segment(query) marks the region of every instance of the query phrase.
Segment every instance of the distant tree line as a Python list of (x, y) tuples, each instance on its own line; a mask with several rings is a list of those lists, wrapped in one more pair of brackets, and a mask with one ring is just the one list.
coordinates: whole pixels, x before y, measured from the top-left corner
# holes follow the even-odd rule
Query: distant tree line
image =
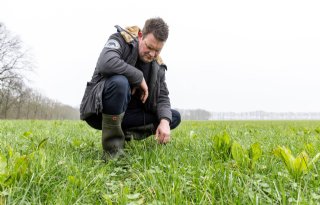
[(4, 24), (0, 22), (0, 119), (79, 119), (79, 113), (78, 109), (59, 103), (44, 96), (25, 85), (25, 81), (29, 79), (26, 78), (26, 73), (31, 72), (33, 66), (28, 55), (28, 50), (24, 48), (21, 40), (17, 36), (13, 36), (6, 28)]
[(0, 119), (79, 119), (79, 113), (78, 109), (60, 103), (50, 99), (31, 89), (21, 84), (17, 84), (7, 87), (2, 87), (0, 90)]
[(176, 109), (180, 112), (182, 120), (210, 120), (212, 115), (211, 112), (201, 109)]

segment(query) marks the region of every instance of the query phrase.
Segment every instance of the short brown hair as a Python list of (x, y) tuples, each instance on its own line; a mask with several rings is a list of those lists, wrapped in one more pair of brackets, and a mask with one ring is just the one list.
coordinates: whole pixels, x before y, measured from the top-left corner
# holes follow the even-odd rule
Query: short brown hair
[(151, 18), (147, 20), (146, 21), (142, 31), (143, 36), (145, 36), (148, 34), (152, 33), (157, 40), (164, 42), (167, 40), (169, 33), (169, 28), (162, 18), (158, 17), (156, 18)]

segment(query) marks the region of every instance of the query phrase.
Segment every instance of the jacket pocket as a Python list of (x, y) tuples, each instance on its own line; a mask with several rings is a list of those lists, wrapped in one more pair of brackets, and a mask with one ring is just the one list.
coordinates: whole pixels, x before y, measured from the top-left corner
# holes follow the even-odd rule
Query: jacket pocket
[(95, 111), (95, 103), (92, 94), (93, 89), (96, 84), (96, 83), (91, 82), (87, 82), (87, 85), (85, 90), (84, 95), (81, 102), (80, 108), (80, 112), (81, 116), (80, 117), (81, 119), (85, 119), (90, 113), (94, 113)]

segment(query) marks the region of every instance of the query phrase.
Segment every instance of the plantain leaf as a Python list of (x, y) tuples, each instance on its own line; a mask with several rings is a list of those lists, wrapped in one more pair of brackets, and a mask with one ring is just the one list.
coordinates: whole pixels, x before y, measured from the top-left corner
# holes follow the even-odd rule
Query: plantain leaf
[(222, 149), (229, 148), (230, 146), (231, 139), (229, 135), (228, 136), (228, 132), (227, 134), (225, 131), (223, 135), (218, 135), (214, 137), (214, 145), (216, 149), (220, 150)]
[(255, 143), (251, 145), (249, 151), (249, 158), (253, 161), (255, 162), (256, 161), (262, 156), (262, 151), (261, 147), (259, 143)]
[(304, 151), (300, 153), (295, 159), (293, 163), (293, 171), (296, 176), (299, 176), (306, 172), (308, 168), (308, 158), (309, 158), (306, 152)]
[(249, 151), (249, 157), (251, 161), (250, 162), (250, 167), (251, 169), (254, 168), (256, 162), (262, 155), (262, 151), (261, 147), (259, 143), (255, 143), (251, 145), (248, 151)]
[(14, 166), (14, 172), (15, 172), (21, 175), (22, 176), (27, 172), (28, 168), (28, 159), (26, 155), (22, 155), (22, 156), (16, 158)]
[(229, 146), (230, 144), (231, 139), (228, 133), (226, 132), (225, 132), (222, 138), (223, 144), (226, 144), (224, 145)]
[(32, 139), (32, 134), (34, 134), (30, 131), (27, 131), (23, 133), (22, 137), (26, 139)]
[[(278, 146), (279, 147), (272, 152), (277, 156), (282, 159), (286, 166), (289, 172), (294, 178), (298, 178), (299, 177), (303, 174), (307, 172), (309, 167), (312, 163), (313, 162), (308, 163), (309, 159), (309, 158), (308, 154), (304, 151), (299, 154), (296, 158), (291, 154), (291, 150), (285, 147), (282, 147)], [(320, 154), (318, 157), (320, 158)]]
[(249, 160), (247, 151), (244, 149), (242, 147), (238, 142), (234, 141), (232, 145), (231, 150), (232, 156), (233, 158), (239, 165), (244, 166), (248, 165)]
[(294, 167), (293, 169), (293, 163), (295, 159), (293, 155), (291, 154), (291, 150), (286, 148), (287, 147), (284, 147), (278, 146), (273, 152), (276, 156), (280, 158), (285, 164), (287, 168), (291, 175), (292, 174), (293, 174)]

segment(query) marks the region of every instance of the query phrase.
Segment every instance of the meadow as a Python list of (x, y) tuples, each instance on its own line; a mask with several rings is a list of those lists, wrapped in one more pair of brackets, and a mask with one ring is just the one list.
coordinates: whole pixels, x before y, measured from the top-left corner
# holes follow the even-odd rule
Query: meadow
[(179, 127), (172, 131), (172, 141), (166, 145), (159, 145), (152, 136), (145, 140), (126, 142), (125, 156), (106, 162), (102, 161), (101, 132), (90, 128), (85, 122), (73, 121), (2, 120), (0, 124), (0, 205), (5, 204), (309, 204), (320, 204), (319, 156), (320, 148), (320, 121), (183, 121)]

